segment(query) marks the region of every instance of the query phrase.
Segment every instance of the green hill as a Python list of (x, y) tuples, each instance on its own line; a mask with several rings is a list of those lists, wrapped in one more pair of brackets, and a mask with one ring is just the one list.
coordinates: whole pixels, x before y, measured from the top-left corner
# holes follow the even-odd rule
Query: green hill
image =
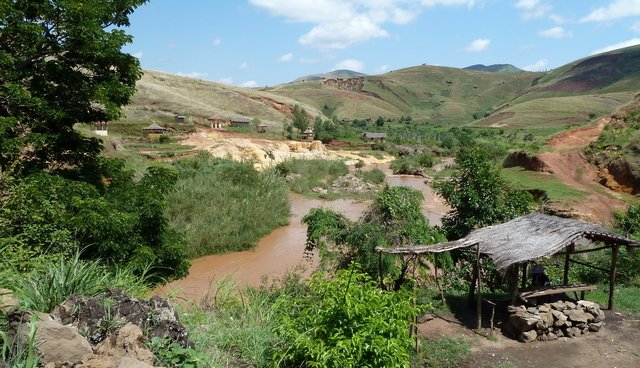
[(161, 121), (172, 119), (175, 114), (190, 116), (196, 121), (207, 116), (258, 118), (271, 125), (279, 126), (283, 120), (291, 118), (291, 108), (296, 104), (302, 105), (311, 116), (322, 115), (348, 120), (366, 118), (411, 116), (414, 121), (461, 125), (465, 124), (500, 127), (555, 127), (561, 129), (568, 125), (580, 125), (616, 111), (631, 101), (640, 90), (640, 45), (589, 57), (573, 62), (547, 73), (521, 72), (496, 72), (509, 70), (509, 65), (477, 66), (468, 67), (484, 71), (422, 65), (398, 70), (381, 75), (369, 76), (350, 71), (339, 71), (300, 78), (313, 79), (261, 89), (246, 89), (147, 70), (137, 86), (138, 90), (131, 106), (126, 108), (127, 120), (131, 122)]
[(365, 74), (349, 70), (340, 69), (342, 70), (336, 70), (325, 73), (320, 73), (304, 76), (296, 79), (291, 83), (296, 83), (310, 81), (320, 80), (327, 79), (346, 78), (363, 77), (367, 75)]
[(486, 66), (482, 64), (478, 64), (470, 66), (464, 68), (465, 70), (480, 71), (498, 73), (524, 72), (524, 70), (518, 68), (510, 64), (495, 64)]

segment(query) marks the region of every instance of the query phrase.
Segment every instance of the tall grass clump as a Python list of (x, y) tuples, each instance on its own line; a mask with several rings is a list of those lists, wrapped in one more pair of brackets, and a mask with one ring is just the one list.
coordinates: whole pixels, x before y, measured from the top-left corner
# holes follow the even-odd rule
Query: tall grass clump
[(12, 290), (21, 302), (22, 307), (43, 312), (49, 312), (72, 294), (79, 294), (89, 296), (94, 296), (111, 288), (120, 288), (128, 294), (140, 296), (148, 290), (147, 279), (145, 275), (140, 276), (131, 268), (119, 268), (107, 267), (98, 260), (87, 261), (80, 259), (80, 254), (68, 258), (61, 257), (56, 261), (46, 260), (40, 263), (36, 261), (33, 270), (26, 274), (4, 270), (0, 276), (0, 286)]
[(287, 224), (290, 213), (287, 187), (284, 180), (273, 171), (257, 172), (250, 163), (214, 158), (208, 154), (203, 153), (195, 157), (178, 161), (174, 164), (178, 171), (180, 177), (173, 192), (168, 196), (167, 215), (172, 226), (184, 232), (187, 242), (187, 255), (193, 257), (243, 250), (253, 247), (259, 239), (278, 227)]
[(18, 335), (12, 340), (5, 331), (0, 331), (0, 363), (4, 363), (6, 367), (29, 368), (37, 368), (39, 365), (39, 359), (35, 352), (35, 337), (36, 329), (35, 316), (33, 316), (29, 324), (29, 331), (27, 332), (27, 336), (23, 336), (20, 329), (18, 329)]
[(432, 154), (427, 152), (423, 152), (423, 153), (401, 157), (398, 158), (393, 161), (390, 166), (394, 174), (421, 175), (425, 169), (432, 167), (434, 163), (434, 159)]
[(313, 188), (318, 187), (328, 189), (330, 184), (337, 178), (346, 174), (350, 171), (343, 161), (315, 159), (308, 160), (300, 159), (291, 159), (278, 164), (275, 169), (277, 173), (286, 178), (289, 187), (293, 192), (301, 194), (309, 194)]
[(365, 182), (373, 184), (379, 184), (383, 183), (386, 177), (386, 176), (383, 171), (378, 168), (373, 168), (373, 169), (366, 171), (362, 171), (359, 175), (362, 179)]

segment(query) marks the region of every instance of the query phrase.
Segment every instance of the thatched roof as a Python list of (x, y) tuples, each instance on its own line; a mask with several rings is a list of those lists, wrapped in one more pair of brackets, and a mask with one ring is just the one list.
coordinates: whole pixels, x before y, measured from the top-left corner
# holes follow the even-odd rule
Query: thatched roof
[(505, 272), (511, 265), (550, 256), (561, 251), (581, 238), (593, 241), (602, 241), (609, 245), (617, 244), (638, 247), (639, 243), (615, 233), (600, 225), (538, 213), (533, 213), (504, 223), (475, 230), (466, 237), (459, 240), (431, 245), (389, 249), (377, 248), (379, 252), (394, 254), (410, 254), (437, 253), (455, 249), (479, 246), (481, 253), (490, 256), (500, 272)]
[(145, 128), (142, 129), (144, 130), (165, 130), (167, 129), (155, 123), (154, 123), (149, 126)]
[(385, 133), (366, 132), (365, 131), (362, 135), (363, 138), (368, 139), (382, 139), (387, 138), (387, 134)]

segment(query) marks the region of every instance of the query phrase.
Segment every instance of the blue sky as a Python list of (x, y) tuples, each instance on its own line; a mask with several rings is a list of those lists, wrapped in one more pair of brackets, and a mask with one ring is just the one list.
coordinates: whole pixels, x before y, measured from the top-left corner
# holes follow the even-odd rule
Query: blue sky
[(265, 86), (288, 82), (305, 75), (339, 69), (350, 69), (369, 74), (379, 74), (398, 69), (422, 64), (461, 67), (477, 64), (509, 63), (528, 70), (547, 70), (601, 51), (640, 43), (640, 0), (236, 0), (151, 0), (133, 14), (128, 32), (134, 36), (134, 42), (126, 47), (126, 51), (139, 57), (143, 68), (167, 72), (246, 87)]

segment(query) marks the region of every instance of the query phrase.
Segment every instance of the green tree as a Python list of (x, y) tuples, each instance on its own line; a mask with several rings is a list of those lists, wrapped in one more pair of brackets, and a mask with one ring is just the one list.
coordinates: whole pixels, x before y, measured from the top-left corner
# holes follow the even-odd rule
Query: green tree
[(452, 240), (466, 236), (473, 229), (507, 221), (530, 211), (533, 200), (528, 192), (514, 189), (502, 176), (499, 168), (491, 159), (488, 152), (476, 148), (469, 150), (461, 151), (456, 158), (457, 169), (451, 178), (435, 182), (433, 186), (436, 193), (440, 195), (452, 209), (443, 219), (443, 228), (446, 232), (448, 239)]
[(0, 172), (25, 175), (38, 170), (65, 171), (83, 166), (95, 160), (102, 147), (97, 139), (84, 137), (73, 129), (74, 124), (118, 119), (121, 115), (121, 106), (129, 102), (135, 91), (135, 84), (141, 75), (140, 62), (134, 57), (120, 50), (133, 39), (121, 29), (129, 25), (129, 15), (147, 0), (14, 0), (1, 2), (0, 8)]
[(292, 113), (293, 117), (292, 125), (297, 128), (300, 133), (304, 132), (308, 128), (310, 123), (307, 117), (307, 113), (306, 113), (305, 109), (296, 104), (293, 109)]
[(379, 127), (383, 127), (385, 122), (384, 118), (383, 118), (380, 116), (379, 115), (375, 122), (376, 126)]

